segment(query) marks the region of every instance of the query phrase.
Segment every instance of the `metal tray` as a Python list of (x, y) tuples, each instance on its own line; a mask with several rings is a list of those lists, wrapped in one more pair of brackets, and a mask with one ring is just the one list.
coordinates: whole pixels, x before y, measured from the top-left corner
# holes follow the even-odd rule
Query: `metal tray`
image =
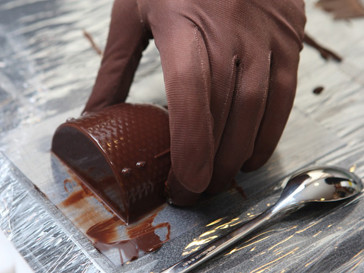
[[(50, 153), (50, 143), (55, 128), (67, 118), (79, 115), (93, 84), (100, 60), (83, 35), (83, 28), (92, 34), (96, 42), (103, 46), (107, 33), (111, 1), (96, 2), (47, 0), (49, 1), (1, 0), (0, 7), (0, 227), (36, 272), (156, 272), (180, 259), (182, 255), (209, 241), (218, 233), (229, 230), (236, 222), (247, 220), (263, 210), (278, 198), (282, 179), (299, 168), (314, 164), (333, 164), (348, 168), (355, 165), (358, 176), (364, 177), (364, 146), (362, 141), (364, 134), (364, 99), (362, 95), (364, 66), (362, 50), (364, 21), (359, 20), (349, 24), (345, 22), (333, 22), (329, 16), (314, 8), (313, 1), (307, 1), (308, 32), (331, 45), (344, 56), (344, 63), (324, 62), (313, 49), (305, 48), (302, 52), (296, 103), (283, 137), (275, 153), (266, 166), (256, 172), (237, 175), (238, 186), (244, 190), (247, 199), (234, 189), (204, 200), (192, 209), (180, 209), (163, 205), (152, 224), (169, 223), (171, 239), (155, 252), (141, 255), (139, 259), (122, 265), (117, 249), (99, 252), (85, 234), (88, 226), (82, 225), (76, 220), (85, 210), (68, 210), (59, 205), (70, 195), (64, 187), (64, 181), (72, 178), (69, 173)], [(359, 197), (350, 202), (333, 206), (309, 207), (253, 236), (197, 270), (199, 272), (364, 272), (363, 198)], [(151, 42), (139, 67), (128, 101), (165, 104), (163, 80), (157, 49)], [(111, 216), (96, 199), (92, 199), (91, 204), (98, 216), (87, 224), (92, 225)], [(325, 85), (325, 90), (320, 96), (311, 92), (317, 85)], [(128, 239), (124, 227), (119, 227), (119, 238)], [(163, 238), (165, 231), (161, 230), (158, 234)]]

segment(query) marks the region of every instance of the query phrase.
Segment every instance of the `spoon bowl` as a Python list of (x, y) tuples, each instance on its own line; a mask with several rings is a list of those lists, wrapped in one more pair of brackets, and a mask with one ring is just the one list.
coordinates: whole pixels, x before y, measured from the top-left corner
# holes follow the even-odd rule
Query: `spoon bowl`
[(363, 185), (361, 179), (352, 172), (342, 168), (329, 166), (318, 166), (300, 170), (289, 177), (283, 182), (284, 188), (278, 201), (271, 207), (251, 220), (238, 227), (230, 233), (196, 251), (171, 267), (161, 272), (177, 273), (175, 272), (187, 272), (191, 270), (234, 244), (258, 229), (271, 223), (275, 220), (279, 219), (309, 203), (328, 202), (336, 202), (345, 200), (354, 197), (363, 191)]
[(363, 190), (363, 185), (360, 178), (354, 173), (338, 167), (322, 166), (318, 166), (300, 170), (289, 177), (283, 182), (283, 190), (279, 199), (273, 208), (275, 211), (279, 210), (281, 214), (284, 214), (286, 209), (294, 210), (299, 208), (308, 203), (327, 202), (333, 202), (342, 201), (357, 195)]

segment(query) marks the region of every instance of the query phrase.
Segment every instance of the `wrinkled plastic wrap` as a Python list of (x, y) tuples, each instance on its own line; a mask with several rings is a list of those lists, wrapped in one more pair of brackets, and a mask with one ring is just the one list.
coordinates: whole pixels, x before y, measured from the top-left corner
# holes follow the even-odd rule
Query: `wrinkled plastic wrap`
[[(234, 227), (238, 223), (249, 219), (271, 205), (279, 198), (281, 180), (299, 168), (315, 164), (330, 164), (348, 168), (354, 167), (359, 177), (364, 178), (364, 97), (362, 93), (364, 86), (364, 21), (344, 22), (333, 22), (330, 16), (314, 8), (313, 1), (307, 1), (308, 20), (307, 29), (311, 35), (340, 53), (344, 58), (344, 63), (326, 62), (312, 48), (304, 48), (301, 57), (297, 98), (288, 125), (276, 152), (266, 166), (256, 172), (237, 175), (238, 188), (244, 189), (246, 198), (235, 189), (204, 200), (193, 209), (180, 209), (169, 206), (161, 207), (153, 221), (154, 226), (164, 223), (170, 224), (170, 239), (156, 252), (140, 255), (140, 259), (121, 265), (119, 250), (97, 251), (86, 233), (87, 227), (111, 216), (97, 199), (90, 199), (88, 203), (96, 213), (98, 219), (91, 219), (87, 226), (80, 224), (77, 219), (86, 211), (63, 208), (61, 204), (70, 194), (65, 182), (73, 179), (69, 172), (50, 152), (51, 138), (57, 126), (68, 118), (78, 116), (92, 87), (100, 59), (82, 33), (83, 28), (92, 34), (96, 43), (104, 47), (112, 1), (91, 2), (64, 0), (33, 1), (17, 0), (1, 0), (0, 5), (0, 227), (36, 272), (156, 272), (176, 262), (183, 256)], [(204, 272), (364, 272), (364, 234), (363, 197), (359, 196), (349, 202), (310, 206), (255, 234), (197, 270)], [(152, 43), (147, 50), (140, 66), (129, 98), (130, 102), (149, 102), (165, 104), (161, 69), (157, 51)], [(127, 239), (126, 226), (118, 229), (120, 239)], [(321, 95), (311, 93), (318, 85), (325, 88)], [(72, 184), (74, 192), (79, 185)]]

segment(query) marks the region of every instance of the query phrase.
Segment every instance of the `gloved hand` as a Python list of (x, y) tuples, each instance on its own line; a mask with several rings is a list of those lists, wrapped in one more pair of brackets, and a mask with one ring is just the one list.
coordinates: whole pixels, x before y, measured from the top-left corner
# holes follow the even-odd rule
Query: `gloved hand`
[(241, 167), (245, 170), (253, 170), (263, 165), (272, 154), (283, 131), (293, 103), (296, 87), (297, 69), (305, 26), (304, 4), (302, 0), (229, 0), (219, 1), (197, 0), (115, 0), (112, 13), (109, 35), (102, 62), (93, 91), (88, 101), (84, 111), (94, 111), (110, 105), (122, 102), (126, 99), (136, 68), (149, 39), (153, 38), (160, 53), (168, 104), (171, 140), (171, 169), (166, 185), (171, 202), (178, 205), (188, 204), (197, 199), (202, 192), (215, 193), (227, 188)]

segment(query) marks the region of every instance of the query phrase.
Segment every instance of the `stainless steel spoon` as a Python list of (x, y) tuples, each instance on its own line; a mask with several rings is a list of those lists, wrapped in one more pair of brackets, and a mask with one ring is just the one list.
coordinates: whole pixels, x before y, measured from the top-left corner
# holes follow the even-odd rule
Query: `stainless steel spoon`
[(257, 229), (285, 216), (290, 213), (299, 209), (308, 203), (319, 202), (332, 202), (344, 200), (359, 194), (363, 190), (363, 185), (361, 179), (353, 173), (339, 167), (321, 166), (304, 169), (297, 172), (285, 180), (285, 185), (281, 195), (276, 204), (268, 209), (264, 212), (225, 236), (195, 252), (164, 271), (161, 273), (168, 273), (187, 272), (231, 246)]

